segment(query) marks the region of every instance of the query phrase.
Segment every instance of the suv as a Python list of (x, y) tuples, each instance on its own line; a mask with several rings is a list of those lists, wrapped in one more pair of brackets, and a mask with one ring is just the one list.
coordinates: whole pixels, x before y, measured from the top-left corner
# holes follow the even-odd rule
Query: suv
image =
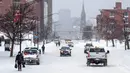
[(91, 63), (100, 64), (98, 63), (103, 63), (104, 66), (107, 66), (107, 54), (109, 53), (108, 49), (106, 53), (104, 48), (99, 48), (95, 47), (97, 48), (93, 47), (95, 48), (90, 48), (88, 52), (87, 53), (87, 58), (86, 56), (87, 60), (87, 66), (90, 66)]
[(40, 64), (40, 60), (38, 50), (34, 49), (27, 49), (23, 51), (23, 53), (25, 64), (35, 64), (39, 65)]
[(60, 50), (60, 56), (69, 56), (67, 55), (71, 56), (71, 51), (70, 47), (63, 46)]
[(88, 53), (87, 52), (91, 47), (93, 47), (93, 44), (91, 43), (86, 43), (86, 45), (84, 47), (84, 53)]

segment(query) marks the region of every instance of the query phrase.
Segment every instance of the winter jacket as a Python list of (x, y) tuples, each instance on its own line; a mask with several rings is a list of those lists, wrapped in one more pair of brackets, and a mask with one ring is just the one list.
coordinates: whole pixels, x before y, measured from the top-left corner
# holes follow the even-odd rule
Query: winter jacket
[(15, 62), (19, 63), (17, 64), (22, 64), (24, 61), (23, 55), (22, 54), (18, 54), (16, 57)]

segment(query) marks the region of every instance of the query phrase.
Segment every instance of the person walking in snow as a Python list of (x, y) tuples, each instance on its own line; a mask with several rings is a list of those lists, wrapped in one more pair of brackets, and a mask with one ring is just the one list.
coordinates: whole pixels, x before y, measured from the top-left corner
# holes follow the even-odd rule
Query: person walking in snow
[(43, 43), (42, 50), (43, 55), (45, 51), (45, 47)]
[(60, 46), (60, 41), (58, 41), (58, 45)]
[(25, 64), (23, 56), (21, 52), (18, 52), (18, 53), (15, 59), (15, 64), (17, 64), (18, 70), (19, 71), (23, 70), (22, 69), (22, 64), (24, 68), (25, 66)]

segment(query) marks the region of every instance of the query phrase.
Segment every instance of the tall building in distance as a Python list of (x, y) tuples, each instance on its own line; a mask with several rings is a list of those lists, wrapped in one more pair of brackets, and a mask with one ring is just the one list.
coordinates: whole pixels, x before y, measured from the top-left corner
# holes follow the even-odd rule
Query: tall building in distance
[(68, 9), (61, 9), (59, 12), (59, 25), (57, 27), (57, 31), (60, 36), (60, 37), (65, 38), (71, 38), (72, 28), (71, 14), (71, 11)]
[(83, 2), (81, 15), (80, 26), (80, 39), (83, 39), (84, 28), (86, 25), (86, 14), (84, 6), (84, 2)]
[(53, 13), (52, 8), (52, 3), (53, 5), (52, 0), (44, 0), (46, 1), (48, 6), (47, 10), (48, 14), (48, 21), (47, 22), (49, 29), (50, 34), (52, 31), (52, 26), (53, 20), (52, 19), (53, 15), (52, 11)]
[(93, 31), (92, 29), (93, 25), (91, 23), (87, 23), (86, 20), (86, 14), (84, 4), (84, 2), (83, 2), (81, 15), (80, 28), (80, 36), (81, 34), (80, 39), (92, 40), (90, 39), (92, 39), (92, 35)]
[(83, 29), (86, 25), (86, 14), (84, 6), (84, 2), (83, 4), (82, 7), (81, 17), (80, 26), (80, 31), (82, 34), (83, 30)]

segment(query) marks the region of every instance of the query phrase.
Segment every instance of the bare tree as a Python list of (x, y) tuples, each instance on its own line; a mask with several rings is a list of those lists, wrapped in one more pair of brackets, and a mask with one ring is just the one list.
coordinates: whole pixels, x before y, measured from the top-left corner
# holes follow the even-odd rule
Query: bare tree
[[(14, 56), (13, 55), (13, 53), (14, 43), (17, 38), (19, 38), (19, 35), (21, 31), (21, 36), (24, 36), (24, 34), (29, 33), (29, 32), (34, 30), (36, 25), (36, 16), (33, 15), (36, 13), (33, 13), (33, 8), (34, 10), (33, 3), (24, 3), (26, 4), (15, 5), (11, 6), (10, 9), (7, 10), (7, 13), (3, 14), (4, 15), (0, 15), (0, 32), (3, 32), (5, 35), (6, 36), (10, 39), (12, 44), (11, 46), (10, 57)], [(15, 22), (13, 21), (15, 17), (15, 12), (16, 10), (20, 10), (20, 12), (21, 16), (19, 21)]]
[[(118, 22), (116, 19), (107, 17), (108, 16), (103, 16), (105, 17), (101, 19), (101, 25), (100, 26), (102, 27), (101, 31), (103, 31), (98, 33), (102, 33), (102, 37), (106, 39), (107, 41), (110, 40), (112, 41), (112, 46), (114, 47), (115, 46), (114, 39), (119, 39), (123, 37), (123, 31), (119, 29), (123, 28), (122, 27), (118, 25), (117, 21)], [(102, 24), (103, 24), (103, 25), (102, 26)]]

